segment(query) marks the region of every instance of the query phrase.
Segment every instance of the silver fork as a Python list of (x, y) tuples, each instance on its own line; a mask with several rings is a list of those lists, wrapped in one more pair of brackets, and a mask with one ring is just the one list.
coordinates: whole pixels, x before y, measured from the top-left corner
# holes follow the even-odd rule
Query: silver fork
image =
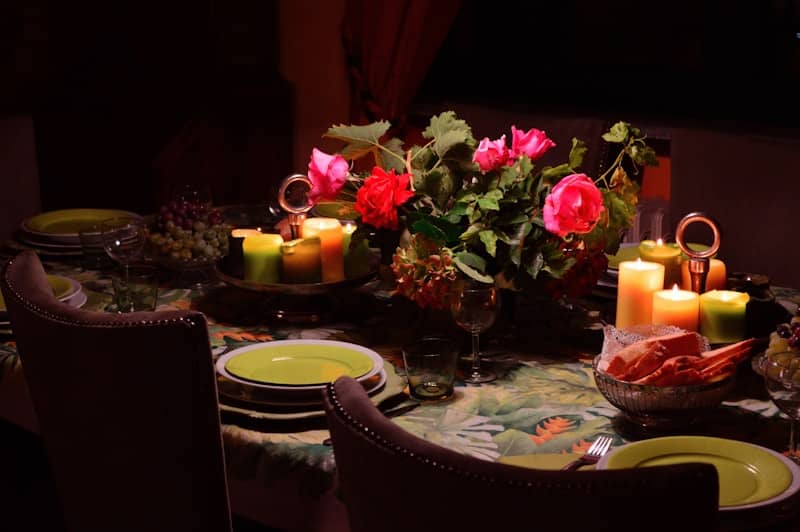
[(584, 455), (564, 466), (561, 470), (569, 471), (574, 470), (586, 465), (596, 464), (609, 450), (613, 441), (612, 437), (603, 436), (599, 436), (592, 444)]

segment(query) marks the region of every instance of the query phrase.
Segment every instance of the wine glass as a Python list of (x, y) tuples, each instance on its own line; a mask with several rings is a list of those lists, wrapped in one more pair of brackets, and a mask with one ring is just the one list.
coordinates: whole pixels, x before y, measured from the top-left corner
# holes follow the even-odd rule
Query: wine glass
[(492, 285), (473, 283), (464, 283), (456, 286), (451, 303), (451, 312), (454, 319), (459, 326), (471, 334), (472, 351), (471, 368), (469, 374), (463, 381), (470, 384), (478, 384), (492, 381), (496, 379), (496, 374), (480, 367), (479, 335), (493, 325), (499, 312), (500, 306), (499, 291)]
[[(143, 219), (123, 217), (117, 217), (104, 220), (100, 223), (102, 241), (106, 253), (122, 266), (122, 273), (120, 286), (127, 287), (129, 276), (129, 268), (130, 264), (140, 258), (143, 253), (145, 243), (147, 236), (147, 228)], [(118, 300), (117, 304), (119, 308), (127, 307), (127, 300), (120, 294), (116, 294)]]
[(755, 369), (763, 376), (766, 388), (772, 401), (778, 409), (789, 417), (790, 427), (788, 457), (800, 465), (800, 403), (800, 353), (789, 351), (787, 352), (765, 354), (755, 358), (753, 364)]

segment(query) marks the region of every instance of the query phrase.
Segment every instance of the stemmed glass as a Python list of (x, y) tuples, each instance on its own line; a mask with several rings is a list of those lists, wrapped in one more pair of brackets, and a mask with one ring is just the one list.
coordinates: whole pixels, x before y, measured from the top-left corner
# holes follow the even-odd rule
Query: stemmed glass
[(492, 381), (496, 379), (496, 374), (480, 367), (479, 335), (493, 325), (498, 315), (500, 307), (499, 291), (492, 285), (473, 283), (463, 283), (456, 286), (451, 303), (451, 313), (458, 326), (471, 333), (472, 347), (471, 369), (464, 382), (471, 384), (478, 384)]
[[(143, 220), (135, 218), (118, 217), (105, 220), (101, 222), (101, 236), (106, 253), (122, 266), (121, 284), (122, 288), (128, 286), (130, 264), (142, 256), (147, 235), (147, 227)], [(127, 297), (117, 293), (117, 308), (125, 308), (128, 304)]]
[(793, 352), (763, 354), (753, 360), (754, 369), (763, 376), (766, 388), (772, 401), (781, 411), (789, 417), (790, 427), (788, 457), (800, 465), (800, 403), (800, 354)]

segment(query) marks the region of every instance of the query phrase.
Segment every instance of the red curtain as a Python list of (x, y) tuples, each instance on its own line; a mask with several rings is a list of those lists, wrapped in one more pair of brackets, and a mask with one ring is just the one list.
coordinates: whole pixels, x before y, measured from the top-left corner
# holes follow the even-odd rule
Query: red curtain
[(396, 128), (403, 130), (408, 109), (449, 30), (462, 2), (458, 0), (348, 0), (343, 25), (343, 36), (354, 92), (352, 111), (354, 122), (369, 121), (384, 119), (391, 121)]

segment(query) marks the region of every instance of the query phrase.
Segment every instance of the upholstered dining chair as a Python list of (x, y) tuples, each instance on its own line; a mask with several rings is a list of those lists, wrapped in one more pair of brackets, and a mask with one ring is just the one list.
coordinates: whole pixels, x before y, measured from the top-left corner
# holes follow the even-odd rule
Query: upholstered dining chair
[(59, 302), (52, 294), (41, 262), (32, 251), (22, 252), (3, 267), (0, 283), (53, 475), (67, 529), (79, 532), (164, 530), (175, 531), (229, 531), (231, 525), (215, 376), (205, 318), (200, 312), (182, 311), (112, 314), (77, 309)]
[(718, 503), (718, 477), (713, 466), (706, 464), (685, 464), (624, 470), (582, 471), (555, 471), (530, 469), (476, 459), (434, 444), (409, 433), (380, 413), (357, 382), (350, 377), (341, 377), (324, 392), (326, 416), (331, 433), (340, 489), (348, 511), (351, 532), (392, 532), (453, 530), (483, 532), (494, 530), (712, 530), (716, 523)]

